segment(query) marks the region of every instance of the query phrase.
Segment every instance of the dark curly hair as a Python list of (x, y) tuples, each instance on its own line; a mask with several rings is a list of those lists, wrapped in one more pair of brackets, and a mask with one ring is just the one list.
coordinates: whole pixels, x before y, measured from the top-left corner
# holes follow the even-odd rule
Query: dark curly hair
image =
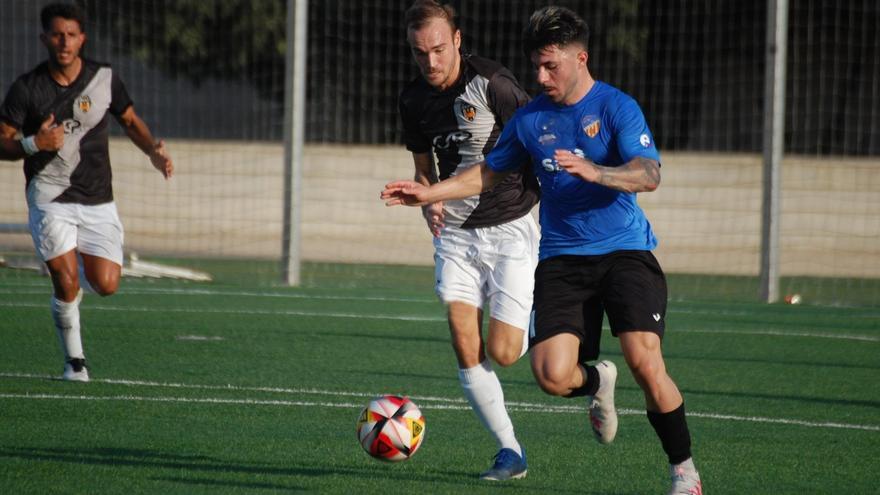
[(582, 45), (584, 50), (588, 50), (589, 27), (585, 21), (572, 11), (566, 8), (557, 6), (548, 6), (535, 11), (531, 16), (527, 25), (523, 32), (523, 51), (528, 55), (547, 46), (555, 45), (560, 47), (575, 43)]

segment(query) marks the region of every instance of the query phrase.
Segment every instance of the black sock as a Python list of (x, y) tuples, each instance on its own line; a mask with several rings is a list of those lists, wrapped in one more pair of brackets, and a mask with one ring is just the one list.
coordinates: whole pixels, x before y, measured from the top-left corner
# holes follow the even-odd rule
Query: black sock
[(582, 386), (572, 390), (573, 391), (564, 397), (577, 397), (589, 395), (595, 395), (599, 387), (599, 380), (600, 380), (598, 371), (595, 366), (578, 365), (582, 366), (585, 371), (586, 377), (586, 381)]
[(686, 421), (684, 403), (676, 409), (667, 413), (662, 413), (647, 411), (647, 415), (650, 422), (661, 442), (663, 448), (668, 457), (670, 464), (676, 465), (686, 460), (691, 457), (691, 438)]

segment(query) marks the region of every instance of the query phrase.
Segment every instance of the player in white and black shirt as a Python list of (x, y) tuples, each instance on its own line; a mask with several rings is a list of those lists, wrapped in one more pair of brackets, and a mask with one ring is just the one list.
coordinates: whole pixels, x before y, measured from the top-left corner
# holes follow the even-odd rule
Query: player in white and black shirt
[[(457, 80), (447, 88), (440, 90), (428, 83), (424, 77), (418, 77), (405, 88), (400, 97), (400, 111), (404, 127), (405, 145), (415, 155), (435, 153), (441, 181), (481, 161), (494, 146), (504, 125), (513, 115), (516, 110), (528, 102), (529, 98), (509, 70), (498, 63), (478, 56), (461, 54)], [(522, 171), (513, 173), (493, 189), (468, 199), (445, 202), (445, 224), (465, 228), (473, 228), (493, 226), (517, 219), (530, 212), (538, 199), (537, 184), (529, 167), (527, 161)]]
[[(538, 229), (529, 212), (538, 201), (537, 184), (529, 163), (524, 163), (521, 171), (513, 174), (492, 190), (466, 199), (425, 206), (423, 213), (434, 237), (437, 295), (447, 306), (452, 342), (458, 362), (460, 383), (473, 410), (495, 439), (499, 449), (492, 467), (479, 476), (486, 480), (504, 480), (524, 477), (527, 472), (525, 453), (517, 439), (505, 405), (502, 387), (487, 356), (503, 367), (515, 363), (526, 351), (532, 302), (533, 274), (537, 259)], [(510, 72), (499, 64), (481, 57), (461, 55), (461, 34), (455, 25), (453, 9), (430, 0), (419, 0), (406, 13), (407, 39), (422, 75), (407, 86), (399, 97), (407, 149), (413, 153), (416, 180), (426, 185), (447, 179), (481, 161), (496, 143), (505, 122), (530, 99)], [(484, 342), (481, 328), (483, 303), (488, 303), (490, 314), (488, 337)]]
[[(80, 335), (79, 306), (83, 286), (103, 296), (113, 294), (118, 286), (123, 259), (123, 230), (113, 198), (108, 142), (110, 116), (120, 123), (128, 136), (150, 159), (151, 163), (167, 179), (173, 174), (173, 164), (162, 141), (156, 142), (147, 126), (134, 111), (133, 104), (120, 79), (110, 66), (83, 59), (80, 52), (86, 39), (82, 12), (72, 4), (50, 4), (41, 11), (42, 33), (40, 37), (48, 52), (48, 60), (14, 82), (0, 108), (0, 135), (7, 140), (23, 135), (20, 144), (25, 157), (26, 194), (29, 208), (29, 225), (37, 252), (48, 268), (54, 287), (51, 310), (65, 358), (63, 379), (89, 381)], [(47, 133), (53, 122), (64, 130), (63, 144), (55, 151), (40, 138)], [(4, 158), (17, 158), (16, 154), (3, 152)]]

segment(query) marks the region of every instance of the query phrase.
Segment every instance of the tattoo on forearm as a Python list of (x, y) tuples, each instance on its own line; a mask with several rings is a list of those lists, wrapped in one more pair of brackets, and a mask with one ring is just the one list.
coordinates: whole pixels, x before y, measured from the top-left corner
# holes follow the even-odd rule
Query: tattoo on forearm
[(659, 185), (660, 179), (659, 167), (656, 161), (642, 157), (637, 157), (625, 165), (618, 167), (607, 167), (595, 165), (599, 175), (596, 182), (610, 188), (626, 192), (639, 192), (652, 191)]
[(659, 167), (657, 162), (643, 157), (638, 157), (637, 160), (645, 172), (646, 185), (656, 188), (660, 181), (660, 176)]

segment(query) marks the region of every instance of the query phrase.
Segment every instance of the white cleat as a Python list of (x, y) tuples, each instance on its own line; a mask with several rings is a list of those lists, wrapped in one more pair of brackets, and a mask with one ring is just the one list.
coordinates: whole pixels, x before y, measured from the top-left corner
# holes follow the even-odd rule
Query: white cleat
[(617, 376), (617, 368), (613, 362), (605, 360), (595, 364), (600, 376), (600, 386), (595, 396), (589, 397), (589, 413), (591, 426), (597, 441), (603, 444), (609, 444), (614, 440), (618, 427), (618, 418), (614, 403), (614, 392)]
[(670, 470), (672, 483), (672, 487), (667, 495), (703, 495), (702, 486), (699, 474), (694, 466), (692, 459), (689, 459), (677, 465), (670, 465)]
[(86, 367), (84, 359), (72, 359), (65, 363), (62, 379), (66, 381), (70, 381), (89, 382), (89, 376), (87, 367)]

